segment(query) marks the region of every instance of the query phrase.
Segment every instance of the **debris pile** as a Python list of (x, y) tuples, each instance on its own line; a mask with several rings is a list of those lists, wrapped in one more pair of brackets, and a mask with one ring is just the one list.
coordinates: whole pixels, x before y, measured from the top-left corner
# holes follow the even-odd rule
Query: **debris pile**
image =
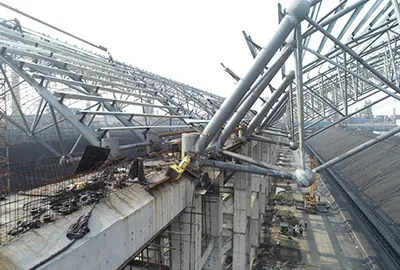
[[(121, 189), (134, 183), (138, 183), (144, 185), (150, 184), (146, 179), (143, 162), (142, 158), (135, 158), (132, 162), (116, 164), (111, 166), (106, 166), (98, 171), (86, 175), (82, 175), (73, 179), (69, 185), (62, 187), (61, 183), (50, 184), (58, 186), (58, 188), (39, 188), (31, 190), (27, 192), (19, 192), (18, 196), (30, 197), (29, 201), (23, 205), (22, 210), (29, 215), (24, 214), (24, 219), (16, 221), (14, 227), (7, 232), (10, 236), (16, 236), (32, 229), (40, 228), (43, 224), (55, 221), (57, 217), (69, 215), (89, 205), (95, 206), (99, 202), (101, 198), (106, 197), (108, 193), (116, 189)], [(87, 223), (90, 213), (79, 218), (78, 222), (69, 229), (67, 236), (70, 239), (75, 239), (78, 235), (82, 236), (88, 232)], [(54, 191), (49, 194), (49, 189)]]

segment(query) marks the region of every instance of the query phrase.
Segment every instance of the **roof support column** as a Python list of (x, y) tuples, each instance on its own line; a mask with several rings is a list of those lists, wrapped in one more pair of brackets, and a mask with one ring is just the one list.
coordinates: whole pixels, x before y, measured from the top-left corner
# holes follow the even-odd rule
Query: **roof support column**
[[(235, 113), (221, 132), (218, 142), (218, 147), (222, 148), (225, 142), (229, 137), (232, 132), (237, 126), (246, 114), (251, 108), (268, 85), (275, 76), (284, 63), (289, 57), (294, 50), (288, 46), (279, 58), (263, 76), (259, 84), (255, 87), (253, 92), (249, 96), (239, 107)], [(282, 83), (282, 85), (287, 84), (287, 81), (294, 78), (294, 73), (288, 75), (289, 78)], [(281, 91), (275, 94), (277, 91), (273, 92), (275, 97), (280, 95), (284, 91), (286, 87), (285, 86), (283, 90), (280, 88)], [(271, 103), (274, 101), (267, 101), (267, 103)]]
[[(241, 172), (237, 172), (235, 176), (234, 189), (233, 221), (233, 257), (232, 270), (243, 270), (250, 269), (250, 237), (249, 218), (251, 214), (250, 208), (251, 198), (251, 188), (250, 174)], [(249, 144), (245, 144), (242, 149), (242, 154), (247, 155), (249, 151)]]
[[(223, 252), (223, 246), (222, 248), (223, 240), (223, 214), (224, 208), (223, 203), (223, 199), (222, 195), (217, 197), (213, 198), (213, 202), (206, 202), (206, 204), (211, 204), (211, 207), (205, 207), (210, 209), (211, 223), (211, 234), (212, 240), (214, 247), (203, 267), (203, 269), (208, 270), (222, 270), (222, 264), (221, 264)], [(219, 188), (224, 186), (224, 180), (223, 173), (221, 173), (216, 180), (216, 184), (219, 184)]]
[(292, 82), (295, 76), (294, 72), (292, 70), (285, 78), (281, 84), (273, 93), (266, 103), (263, 106), (256, 116), (252, 119), (247, 128), (245, 132), (246, 136), (252, 133), (256, 127), (260, 124), (266, 115), (268, 114), (272, 107), (277, 101), (279, 99), (286, 89)]

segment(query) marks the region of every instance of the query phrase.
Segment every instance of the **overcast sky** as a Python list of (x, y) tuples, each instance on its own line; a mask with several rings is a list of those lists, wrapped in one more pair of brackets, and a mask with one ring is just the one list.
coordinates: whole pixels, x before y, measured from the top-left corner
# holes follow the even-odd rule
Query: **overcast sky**
[[(273, 35), (278, 23), (277, 12), (277, 6), (278, 0), (263, 0), (235, 1), (221, 0), (217, 1), (207, 0), (200, 1), (168, 0), (125, 1), (119, 0), (112, 1), (74, 0), (65, 1), (43, 0), (3, 0), (3, 2), (53, 25), (96, 44), (107, 47), (115, 59), (182, 82), (210, 92), (225, 96), (229, 95), (235, 87), (234, 80), (223, 69), (220, 64), (222, 62), (240, 76), (245, 74), (253, 60), (242, 34), (243, 29), (260, 45), (264, 46)], [(378, 105), (376, 113), (391, 113), (393, 105)], [(15, 16), (1, 8), (1, 17)], [(27, 21), (28, 27), (36, 30), (42, 27)], [(282, 5), (286, 7), (290, 0), (281, 0)], [(275, 87), (280, 82), (273, 82)], [(25, 20), (21, 20), (23, 27)]]

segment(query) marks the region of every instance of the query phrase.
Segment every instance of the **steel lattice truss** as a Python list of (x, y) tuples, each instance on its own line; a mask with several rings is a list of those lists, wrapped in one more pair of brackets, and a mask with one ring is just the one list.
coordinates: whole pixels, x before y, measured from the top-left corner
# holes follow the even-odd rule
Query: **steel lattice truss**
[[(155, 132), (160, 130), (185, 129), (195, 129), (201, 134), (197, 144), (200, 156), (209, 151), (222, 150), (233, 131), (241, 124), (247, 139), (274, 141), (259, 135), (268, 134), (290, 137), (294, 147), (298, 142), (303, 153), (305, 140), (334, 125), (390, 97), (400, 101), (398, 44), (399, 34), (398, 20), (400, 13), (396, 0), (369, 1), (365, 0), (344, 1), (296, 0), (285, 10), (279, 4), (279, 25), (275, 36), (264, 47), (257, 44), (244, 32), (245, 39), (255, 60), (254, 65), (243, 78), (239, 78), (231, 69), (225, 69), (238, 83), (235, 91), (226, 99), (113, 60), (111, 56), (98, 49), (96, 54), (21, 26), (18, 22), (2, 21), (0, 26), (1, 60), (8, 68), (3, 74), (8, 87), (4, 94), (11, 96), (15, 105), (11, 114), (21, 116), (18, 121), (9, 114), (2, 113), (2, 117), (57, 155), (72, 153), (73, 149), (62, 149), (62, 154), (46, 143), (40, 133), (54, 128), (62, 146), (63, 133), (60, 124), (68, 121), (91, 145), (99, 145), (102, 137), (110, 130), (128, 130), (132, 132), (136, 141), (146, 141), (146, 131)], [(331, 121), (330, 125), (305, 138), (305, 130), (317, 126), (320, 121)], [(272, 94), (256, 112), (254, 104), (268, 88), (274, 89)], [(271, 82), (279, 77), (280, 69), (283, 75), (278, 89), (271, 88)], [(277, 128), (276, 124), (285, 115), (287, 131)], [(19, 76), (19, 82), (13, 85), (9, 79), (11, 70)], [(360, 110), (353, 110), (368, 99), (374, 100)], [(94, 119), (105, 119), (94, 124)], [(18, 87), (18, 98), (14, 91)]]
[[(397, 0), (385, 0), (373, 1), (361, 0), (347, 1), (295, 0), (285, 9), (278, 5), (279, 23), (275, 35), (264, 47), (256, 44), (251, 37), (244, 32), (245, 39), (252, 55), (255, 59), (253, 66), (239, 81), (235, 90), (226, 100), (200, 135), (197, 145), (200, 156), (213, 150), (254, 165), (250, 168), (215, 162), (205, 161), (207, 165), (222, 168), (234, 168), (240, 171), (255, 171), (261, 167), (274, 170), (273, 172), (260, 170), (259, 174), (281, 176), (282, 169), (225, 151), (225, 144), (230, 134), (242, 120), (271, 82), (283, 75), (280, 84), (250, 122), (244, 126), (244, 134), (248, 139), (270, 143), (281, 143), (264, 135), (290, 138), (291, 142), (287, 143), (293, 150), (300, 146), (301, 160), (301, 170), (307, 171), (305, 164), (305, 141), (310, 138), (390, 97), (399, 100), (399, 53), (398, 49), (400, 12)], [(312, 184), (312, 173), (318, 172), (399, 132), (400, 128), (393, 125), (393, 129), (386, 133), (316, 168), (306, 177), (291, 176), (305, 186)], [(321, 121), (325, 121), (325, 128), (315, 129)], [(286, 127), (279, 124), (284, 116)], [(314, 133), (305, 135), (308, 129)], [(230, 70), (225, 70), (233, 76)]]
[[(391, 1), (365, 1), (336, 1), (335, 5), (329, 1), (321, 1), (311, 8), (309, 20), (315, 24), (308, 23), (302, 25), (307, 27), (302, 33), (301, 37), (302, 65), (302, 86), (303, 100), (301, 105), (304, 116), (305, 128), (310, 128), (324, 120), (339, 116), (344, 119), (357, 114), (362, 110), (353, 111), (349, 116), (349, 110), (351, 106), (360, 108), (360, 103), (368, 98), (377, 100), (369, 104), (365, 109), (374, 105), (390, 97), (399, 100), (399, 46), (399, 28), (395, 10)], [(292, 94), (293, 122), (297, 127), (297, 92), (280, 96), (286, 99)], [(270, 110), (277, 115), (274, 119), (279, 119), (285, 112), (287, 101), (283, 101), (279, 110)], [(246, 40), (253, 53), (257, 54), (262, 48), (256, 44), (247, 36)], [(296, 40), (290, 39), (293, 43), (286, 43), (286, 50), (296, 51)], [(325, 3), (330, 7), (334, 7), (325, 14), (321, 14)], [(296, 81), (292, 84), (295, 88)], [(283, 12), (279, 14), (284, 17)]]
[[(312, 26), (302, 34), (305, 59), (309, 54), (317, 59), (303, 63), (305, 115), (305, 119), (315, 122), (315, 118), (320, 119), (325, 119), (337, 114), (343, 117), (348, 115), (349, 106), (370, 97), (375, 93), (382, 93), (387, 97), (392, 97), (399, 100), (398, 92), (400, 94), (398, 71), (399, 64), (398, 43), (399, 38), (397, 17), (391, 1), (355, 1), (351, 4), (345, 1), (334, 10), (332, 17), (339, 17), (338, 21), (330, 18), (315, 20), (318, 24), (317, 29)], [(321, 37), (313, 37), (312, 32), (325, 34)], [(318, 10), (319, 4), (313, 8)]]
[[(3, 20), (0, 25), (1, 62), (10, 67), (3, 74), (8, 86), (3, 93), (11, 96), (14, 110), (7, 114), (0, 112), (4, 118), (56, 155), (62, 155), (40, 137), (40, 133), (55, 127), (61, 146), (63, 139), (63, 131), (60, 127), (60, 122), (69, 122), (91, 145), (99, 145), (107, 130), (130, 130), (134, 135), (137, 142), (145, 141), (145, 137), (139, 130), (163, 130), (200, 129), (199, 125), (206, 123), (220, 106), (224, 99), (221, 97), (113, 60), (111, 56), (97, 54), (87, 51), (25, 28), (18, 29), (13, 22)], [(90, 126), (95, 117), (107, 119), (102, 125)], [(12, 71), (19, 76), (18, 84), (13, 85), (11, 81)], [(64, 156), (72, 151), (61, 147)], [(18, 87), (18, 98), (14, 93)], [(50, 117), (42, 117), (47, 113)], [(19, 116), (13, 118), (9, 115)], [(112, 125), (106, 126), (111, 121)], [(82, 108), (77, 110), (72, 108)]]
[[(115, 61), (101, 50), (96, 54), (23, 27), (16, 21), (0, 21), (1, 68), (5, 84), (2, 97), (9, 95), (14, 103), (12, 113), (0, 108), (0, 116), (45, 147), (56, 155), (66, 155), (74, 151), (63, 147), (63, 133), (60, 125), (67, 122), (82, 135), (77, 139), (85, 138), (89, 144), (99, 145), (106, 132), (114, 130), (130, 130), (134, 135), (136, 142), (148, 140), (148, 132), (177, 129), (195, 129), (199, 134), (195, 145), (191, 145), (193, 168), (214, 167), (225, 170), (227, 180), (237, 171), (284, 178), (295, 181), (301, 186), (308, 187), (314, 182), (316, 174), (400, 132), (400, 127), (393, 125), (393, 129), (370, 140), (312, 169), (306, 167), (306, 140), (389, 98), (400, 100), (399, 5), (397, 0), (342, 0), (293, 0), (285, 9), (278, 5), (279, 23), (274, 36), (263, 46), (258, 45), (243, 31), (245, 40), (255, 61), (248, 72), (240, 79), (231, 69), (224, 68), (238, 83), (230, 96), (223, 98)], [(246, 144), (249, 140), (288, 146), (293, 150), (299, 149), (301, 165), (295, 170), (276, 166), (233, 151), (231, 146)], [(399, 240), (380, 222), (362, 209), (399, 258), (400, 252)], [(48, 144), (40, 134), (48, 129), (53, 129), (60, 140), (61, 153)], [(272, 93), (255, 112), (255, 104), (267, 89), (272, 89)], [(318, 127), (322, 121), (329, 123), (322, 128)], [(240, 130), (238, 138), (230, 135)], [(123, 145), (122, 149), (129, 149), (135, 146)], [(280, 81), (277, 89), (270, 85)], [(18, 76), (16, 80), (10, 80), (14, 73)], [(94, 123), (95, 118), (105, 120)]]

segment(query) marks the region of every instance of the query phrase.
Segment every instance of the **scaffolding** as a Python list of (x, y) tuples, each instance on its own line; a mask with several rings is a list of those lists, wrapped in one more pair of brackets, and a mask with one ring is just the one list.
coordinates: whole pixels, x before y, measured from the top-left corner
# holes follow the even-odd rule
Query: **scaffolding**
[[(7, 115), (7, 87), (6, 80), (2, 73), (0, 76), (0, 94), (1, 92), (0, 99), (0, 135), (0, 180), (1, 178), (0, 187), (0, 195), (5, 193), (9, 191), (11, 186), (10, 182), (9, 167), (9, 153), (8, 148), (9, 144), (8, 139), (8, 131), (7, 122), (2, 115)], [(3, 69), (5, 72), (6, 68), (3, 63)]]

